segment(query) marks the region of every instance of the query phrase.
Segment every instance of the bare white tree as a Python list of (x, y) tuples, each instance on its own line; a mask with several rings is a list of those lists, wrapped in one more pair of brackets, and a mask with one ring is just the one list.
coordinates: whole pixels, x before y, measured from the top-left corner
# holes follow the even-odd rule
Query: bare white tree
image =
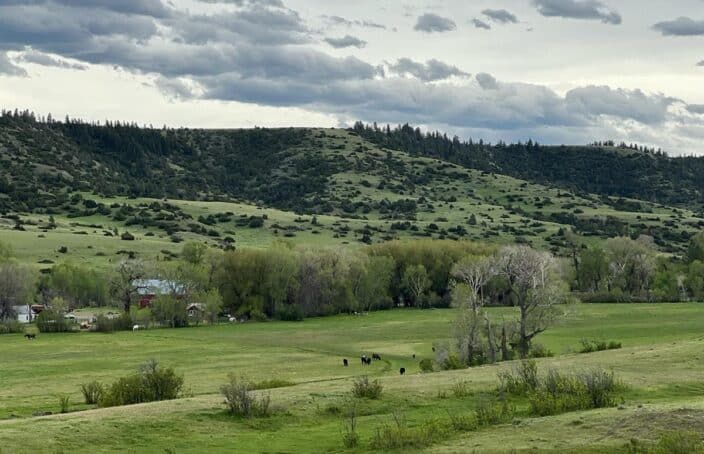
[(557, 274), (555, 268), (556, 262), (550, 253), (534, 250), (526, 246), (507, 246), (500, 250), (495, 263), (498, 274), (504, 277), (514, 300), (514, 304), (519, 308), (518, 333), (517, 345), (520, 357), (524, 358), (528, 356), (533, 338), (544, 331), (553, 324), (563, 313), (561, 305), (569, 300), (569, 292)]

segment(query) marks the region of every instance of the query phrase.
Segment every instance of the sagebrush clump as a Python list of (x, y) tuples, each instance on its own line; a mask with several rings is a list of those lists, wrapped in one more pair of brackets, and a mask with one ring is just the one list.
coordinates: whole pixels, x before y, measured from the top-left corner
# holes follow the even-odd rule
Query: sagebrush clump
[(359, 398), (378, 399), (382, 397), (383, 387), (379, 381), (380, 380), (370, 380), (367, 375), (356, 378), (353, 382), (352, 392), (355, 397)]
[(220, 387), (220, 392), (224, 396), (226, 405), (229, 413), (234, 416), (238, 416), (247, 418), (258, 417), (265, 417), (271, 415), (271, 400), (270, 395), (265, 394), (258, 396), (253, 392), (253, 384), (244, 377), (240, 377), (231, 373), (228, 377), (228, 382)]

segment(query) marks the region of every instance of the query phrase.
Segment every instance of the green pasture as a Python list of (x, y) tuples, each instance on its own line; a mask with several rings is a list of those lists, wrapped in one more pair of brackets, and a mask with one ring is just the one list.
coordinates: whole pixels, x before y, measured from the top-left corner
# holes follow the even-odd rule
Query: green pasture
[[(497, 371), (512, 364), (421, 374), (416, 362), (433, 356), (432, 345), (449, 339), (455, 310), (396, 310), (357, 316), (346, 315), (295, 322), (254, 323), (113, 333), (40, 334), (34, 342), (17, 335), (0, 336), (0, 444), (2, 452), (204, 452), (344, 452), (341, 441), (342, 412), (349, 407), (351, 379), (364, 373), (381, 379), (386, 391), (380, 401), (360, 401), (358, 405), (361, 444), (357, 451), (364, 452), (376, 428), (400, 412), (410, 426), (472, 410), (479, 395), (495, 388)], [(510, 448), (560, 452), (598, 452), (622, 447), (632, 437), (650, 439), (666, 429), (704, 429), (704, 332), (704, 305), (686, 304), (574, 305), (569, 318), (536, 339), (557, 355), (538, 361), (542, 370), (551, 367), (574, 371), (598, 367), (612, 370), (631, 387), (619, 408), (570, 413), (542, 418), (521, 417), (509, 424), (465, 434), (456, 434), (426, 449), (436, 452), (507, 452)], [(134, 371), (139, 364), (152, 357), (184, 374), (188, 396), (175, 401), (105, 409), (88, 409), (82, 402), (79, 384), (95, 379), (108, 382)], [(278, 411), (270, 419), (238, 420), (225, 415), (217, 390), (231, 371), (258, 381), (274, 378), (289, 381), (293, 386), (268, 390)], [(581, 338), (622, 341), (623, 349), (587, 354), (577, 354)], [(36, 412), (57, 412), (59, 396), (70, 396), (73, 410), (70, 414), (32, 417)], [(465, 397), (441, 396), (459, 381), (466, 381), (475, 394)], [(379, 353), (383, 359), (365, 367), (360, 364), (359, 354)], [(508, 317), (511, 309), (491, 309), (492, 318)], [(342, 358), (350, 358), (350, 368), (342, 367)], [(397, 374), (400, 367), (408, 369), (405, 377)]]

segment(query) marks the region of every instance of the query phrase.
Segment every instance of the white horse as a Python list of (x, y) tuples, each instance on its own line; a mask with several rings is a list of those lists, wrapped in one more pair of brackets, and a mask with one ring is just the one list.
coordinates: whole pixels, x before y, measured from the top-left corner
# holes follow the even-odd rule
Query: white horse
[(136, 331), (137, 331), (144, 328), (139, 325), (134, 325), (132, 329), (134, 333)]

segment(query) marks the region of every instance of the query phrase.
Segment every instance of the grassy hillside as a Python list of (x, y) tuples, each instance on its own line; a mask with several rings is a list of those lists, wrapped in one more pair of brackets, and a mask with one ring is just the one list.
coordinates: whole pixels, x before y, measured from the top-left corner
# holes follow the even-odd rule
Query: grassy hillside
[[(358, 400), (361, 445), (357, 452), (366, 452), (377, 428), (391, 421), (393, 414), (402, 414), (411, 428), (469, 412), (497, 385), (497, 371), (514, 366), (510, 363), (451, 372), (419, 373), (418, 360), (432, 357), (431, 344), (446, 339), (454, 310), (417, 311), (397, 310), (361, 316), (339, 316), (294, 323), (279, 322), (111, 334), (42, 334), (32, 343), (17, 335), (4, 336), (0, 359), (4, 366), (0, 375), (0, 444), (6, 452), (69, 452), (146, 451), (201, 452), (206, 449), (251, 452), (342, 452), (341, 429), (345, 413), (351, 402), (351, 378), (365, 373), (381, 379), (385, 390), (380, 401)], [(525, 402), (515, 401), (518, 413), (513, 422), (465, 433), (453, 433), (426, 448), (435, 452), (465, 452), (471, 448), (484, 452), (505, 452), (510, 448), (548, 452), (601, 452), (621, 448), (632, 439), (650, 440), (669, 430), (701, 430), (704, 401), (701, 397), (702, 311), (698, 304), (580, 305), (564, 324), (541, 335), (538, 340), (559, 356), (538, 360), (541, 371), (554, 366), (565, 372), (600, 367), (612, 370), (630, 386), (619, 407), (542, 417), (526, 416)], [(183, 372), (190, 397), (174, 401), (86, 411), (28, 419), (36, 411), (58, 411), (58, 396), (70, 396), (71, 411), (85, 410), (78, 385), (93, 378), (109, 382), (130, 372), (150, 357)], [(271, 418), (244, 420), (226, 416), (217, 389), (230, 371), (245, 374), (257, 381), (276, 377), (291, 385), (269, 391), (278, 410)], [(623, 349), (589, 354), (575, 354), (582, 338), (622, 341)], [(363, 368), (357, 358), (361, 353), (378, 352), (383, 359)], [(454, 395), (453, 386), (464, 381), (467, 394)], [(499, 318), (507, 309), (491, 309), (491, 316)], [(342, 367), (342, 357), (351, 358), (350, 368)], [(407, 376), (398, 376), (398, 367), (407, 367)], [(27, 425), (31, 421), (33, 437), (26, 437)]]
[(179, 241), (198, 238), (219, 247), (264, 246), (279, 239), (299, 243), (360, 245), (400, 238), (437, 238), (470, 239), (501, 243), (523, 242), (560, 252), (565, 244), (564, 231), (572, 230), (595, 241), (612, 236), (648, 234), (664, 252), (681, 253), (691, 235), (699, 230), (704, 223), (693, 211), (637, 200), (571, 192), (556, 186), (548, 186), (377, 146), (352, 131), (333, 129), (301, 129), (224, 131), (140, 129), (128, 126), (99, 127), (80, 124), (42, 124), (5, 118), (0, 123), (0, 236), (14, 244), (21, 259), (40, 265), (66, 259), (88, 261), (103, 267), (126, 253), (149, 259), (168, 258), (180, 249)]

